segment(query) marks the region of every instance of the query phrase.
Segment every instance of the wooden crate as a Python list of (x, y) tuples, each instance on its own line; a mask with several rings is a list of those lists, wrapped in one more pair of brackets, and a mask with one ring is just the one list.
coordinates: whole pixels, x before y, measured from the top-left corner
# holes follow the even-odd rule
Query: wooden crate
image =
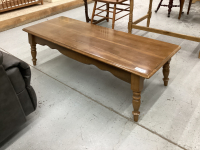
[(43, 0), (0, 0), (0, 12), (3, 12), (19, 8), (28, 6), (40, 3), (43, 4)]

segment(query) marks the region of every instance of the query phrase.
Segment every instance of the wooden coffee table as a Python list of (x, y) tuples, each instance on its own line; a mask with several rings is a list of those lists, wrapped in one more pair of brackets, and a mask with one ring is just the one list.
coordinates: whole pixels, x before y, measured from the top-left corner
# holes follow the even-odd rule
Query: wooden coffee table
[(44, 45), (48, 45), (51, 49), (56, 49), (65, 55), (80, 62), (87, 64), (92, 64), (98, 67), (99, 69), (111, 72), (115, 76), (131, 84), (131, 88), (133, 92), (133, 98), (132, 102), (134, 110), (133, 113), (134, 117), (134, 121), (138, 121), (139, 113), (140, 115), (139, 109), (141, 101), (141, 92), (143, 88), (144, 78), (148, 79), (152, 76), (163, 66), (164, 81), (164, 85), (167, 86), (169, 78), (168, 79), (169, 71), (169, 65), (171, 57), (180, 49), (180, 46), (155, 40), (126, 33), (91, 24), (86, 23), (76, 20), (69, 18), (64, 17), (60, 17), (48, 21), (31, 26), (23, 29), (24, 31), (28, 32), (29, 42), (31, 46), (31, 50), (33, 65), (36, 65), (36, 44)]

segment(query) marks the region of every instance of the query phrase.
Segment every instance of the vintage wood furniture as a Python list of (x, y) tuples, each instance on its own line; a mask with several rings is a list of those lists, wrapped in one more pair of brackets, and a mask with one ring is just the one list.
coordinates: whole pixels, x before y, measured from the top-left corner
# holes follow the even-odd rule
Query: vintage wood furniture
[[(92, 20), (89, 18), (88, 11), (88, 5), (87, 0), (83, 0), (84, 2), (85, 10), (85, 14), (86, 22), (90, 22)], [(96, 20), (93, 20), (93, 22), (96, 22)]]
[(191, 7), (192, 1), (193, 0), (189, 0), (189, 4), (187, 14), (188, 15)]
[[(128, 32), (131, 33), (132, 33), (132, 28), (136, 29), (143, 30), (150, 32), (152, 32), (156, 33), (170, 36), (180, 38), (189, 40), (193, 41), (200, 42), (200, 37), (196, 37), (182, 34), (172, 32), (158, 29), (152, 28), (149, 27), (150, 23), (150, 21), (152, 13), (152, 4), (153, 0), (150, 0), (149, 5), (148, 11), (146, 15), (140, 18), (135, 21), (133, 21), (133, 10), (134, 0), (130, 0), (130, 11), (128, 27)], [(137, 24), (146, 19), (147, 19), (147, 27), (142, 26), (138, 25)], [(184, 0), (179, 0), (181, 1), (181, 5), (183, 5)], [(200, 59), (200, 53), (199, 51), (199, 56), (198, 56)], [(182, 12), (182, 11), (183, 10), (179, 11)]]
[(143, 88), (143, 83), (145, 78), (148, 79), (152, 76), (163, 66), (164, 81), (164, 85), (167, 86), (169, 78), (168, 79), (169, 71), (169, 65), (171, 57), (180, 49), (180, 46), (155, 40), (126, 33), (91, 24), (86, 23), (72, 19), (64, 17), (61, 17), (31, 26), (23, 29), (24, 31), (28, 32), (29, 42), (31, 46), (31, 50), (33, 65), (36, 65), (36, 55), (37, 53), (36, 48), (36, 44), (44, 45), (48, 45), (51, 49), (56, 49), (65, 55), (71, 58), (86, 64), (92, 64), (103, 70), (109, 71), (115, 76), (131, 84), (131, 88), (133, 91), (133, 99), (132, 101), (134, 110), (133, 113), (135, 121), (138, 121), (141, 95), (141, 92)]
[[(169, 8), (168, 11), (168, 17), (170, 17), (170, 15), (172, 7), (180, 7), (179, 15), (178, 19), (182, 18), (181, 17), (182, 12), (183, 8), (183, 7), (185, 0), (183, 1), (184, 0), (180, 0), (180, 5), (173, 5), (173, 1), (175, 0), (169, 0), (169, 4), (168, 5), (164, 5), (162, 4), (163, 0), (161, 0), (160, 3), (159, 3), (157, 8), (155, 12), (157, 12), (159, 10), (160, 6), (168, 7)], [(192, 0), (189, 0), (189, 4), (187, 14), (189, 14), (190, 9), (192, 2)]]
[[(180, 8), (178, 20), (179, 18), (180, 20), (182, 13), (185, 0), (180, 0)], [(189, 0), (189, 2), (187, 14), (188, 15), (191, 7), (192, 1), (193, 0)]]
[[(116, 21), (128, 15), (129, 15), (130, 10), (128, 9), (130, 9), (130, 5), (126, 3), (123, 3), (129, 0), (92, 0), (95, 1), (92, 15), (91, 22), (92, 23), (96, 24), (101, 22), (105, 20), (109, 21), (109, 19), (112, 19), (112, 29), (114, 29), (115, 21)], [(127, 11), (128, 13), (122, 16), (117, 19), (116, 18), (116, 14), (118, 14), (123, 11)], [(97, 21), (93, 22), (95, 16), (101, 17), (103, 18)], [(98, 2), (105, 3), (105, 4), (97, 8), (97, 4)], [(128, 7), (126, 8), (117, 8), (118, 5), (124, 5)], [(103, 12), (106, 12), (106, 16), (99, 15)], [(109, 13), (113, 13), (113, 17), (111, 18), (109, 15)], [(101, 11), (96, 14), (95, 13), (95, 12), (97, 10)], [(115, 7), (110, 7), (110, 4), (113, 4), (114, 6)], [(106, 6), (106, 9), (102, 9), (102, 7), (103, 7)], [(110, 11), (110, 9), (113, 9), (113, 11)], [(116, 11), (119, 10), (118, 12)]]
[(90, 19), (88, 15), (88, 7), (87, 0), (82, 0), (84, 1), (85, 11), (86, 22), (90, 22)]
[(189, 0), (189, 4), (187, 13), (188, 15), (191, 7), (192, 2), (193, 3), (196, 3), (198, 1), (200, 1), (200, 0)]
[(170, 17), (170, 15), (172, 7), (180, 7), (180, 5), (175, 5), (173, 4), (174, 0), (169, 0), (169, 4), (168, 5), (164, 4), (165, 5), (162, 4), (163, 0), (161, 0), (160, 3), (159, 3), (157, 8), (155, 12), (157, 12), (159, 10), (160, 6), (168, 7), (168, 17)]
[(43, 4), (43, 0), (0, 0), (0, 13), (3, 12), (15, 9), (18, 9), (19, 8), (28, 6), (40, 3)]

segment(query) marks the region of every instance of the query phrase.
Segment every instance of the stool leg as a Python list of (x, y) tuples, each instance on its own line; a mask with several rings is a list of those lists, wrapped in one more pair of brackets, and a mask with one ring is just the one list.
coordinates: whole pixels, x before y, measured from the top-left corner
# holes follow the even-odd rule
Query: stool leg
[(114, 4), (113, 16), (112, 25), (112, 29), (114, 29), (115, 22), (116, 10), (116, 4)]
[(106, 3), (107, 10), (107, 14), (106, 17), (108, 17), (107, 20), (108, 23), (109, 21), (109, 3)]
[(95, 1), (93, 11), (91, 20), (91, 24), (93, 24), (93, 20), (95, 15), (96, 5), (97, 7), (97, 1)]
[(193, 0), (190, 0), (189, 3), (187, 14), (188, 15), (191, 7), (192, 1)]
[(157, 12), (162, 4), (163, 0), (161, 0), (156, 10), (154, 11)]
[(173, 0), (169, 0), (169, 2), (168, 9), (169, 7), (168, 12), (168, 17), (170, 17), (171, 9), (173, 5)]

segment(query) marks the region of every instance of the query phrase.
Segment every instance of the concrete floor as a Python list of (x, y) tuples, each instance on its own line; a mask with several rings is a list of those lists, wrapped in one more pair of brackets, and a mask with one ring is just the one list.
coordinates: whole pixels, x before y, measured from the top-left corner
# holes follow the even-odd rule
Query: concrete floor
[[(183, 48), (172, 58), (171, 65), (170, 79), (168, 87), (163, 87), (162, 74), (162, 70), (159, 70), (151, 79), (145, 80), (145, 86), (142, 93), (141, 114), (138, 124), (132, 121), (132, 92), (129, 84), (118, 79), (108, 72), (102, 71), (94, 66), (83, 64), (62, 55), (57, 51), (44, 46), (37, 46), (38, 53), (37, 57), (38, 63), (36, 67), (31, 67), (32, 73), (32, 85), (36, 92), (38, 99), (38, 107), (36, 111), (27, 117), (27, 122), (1, 145), (1, 150), (66, 150), (80, 150), (85, 149), (108, 150), (113, 149), (130, 150), (199, 150), (200, 148), (200, 68), (200, 59), (197, 58), (200, 47), (199, 43), (190, 41), (137, 30), (133, 30), (133, 34), (139, 35), (180, 45)], [(84, 14), (84, 7), (80, 7), (72, 10), (0, 33), (0, 48), (32, 65), (27, 33), (22, 31), (22, 28), (60, 16), (65, 16), (85, 21)], [(178, 8), (174, 8), (170, 18), (167, 17), (167, 8), (162, 7), (157, 14), (153, 13), (150, 27), (154, 27), (177, 32), (196, 36), (200, 37), (200, 2), (193, 5), (189, 16), (183, 15), (180, 21), (177, 19), (178, 15)], [(148, 3), (144, 0), (140, 0), (135, 3), (134, 19), (138, 18), (147, 12)], [(127, 26), (128, 16), (116, 22), (115, 29), (127, 32)], [(111, 22), (105, 22), (99, 25), (111, 28)], [(154, 0), (153, 11), (157, 6), (159, 0)], [(89, 4), (90, 16), (94, 4)], [(187, 10), (187, 3), (183, 10)]]

